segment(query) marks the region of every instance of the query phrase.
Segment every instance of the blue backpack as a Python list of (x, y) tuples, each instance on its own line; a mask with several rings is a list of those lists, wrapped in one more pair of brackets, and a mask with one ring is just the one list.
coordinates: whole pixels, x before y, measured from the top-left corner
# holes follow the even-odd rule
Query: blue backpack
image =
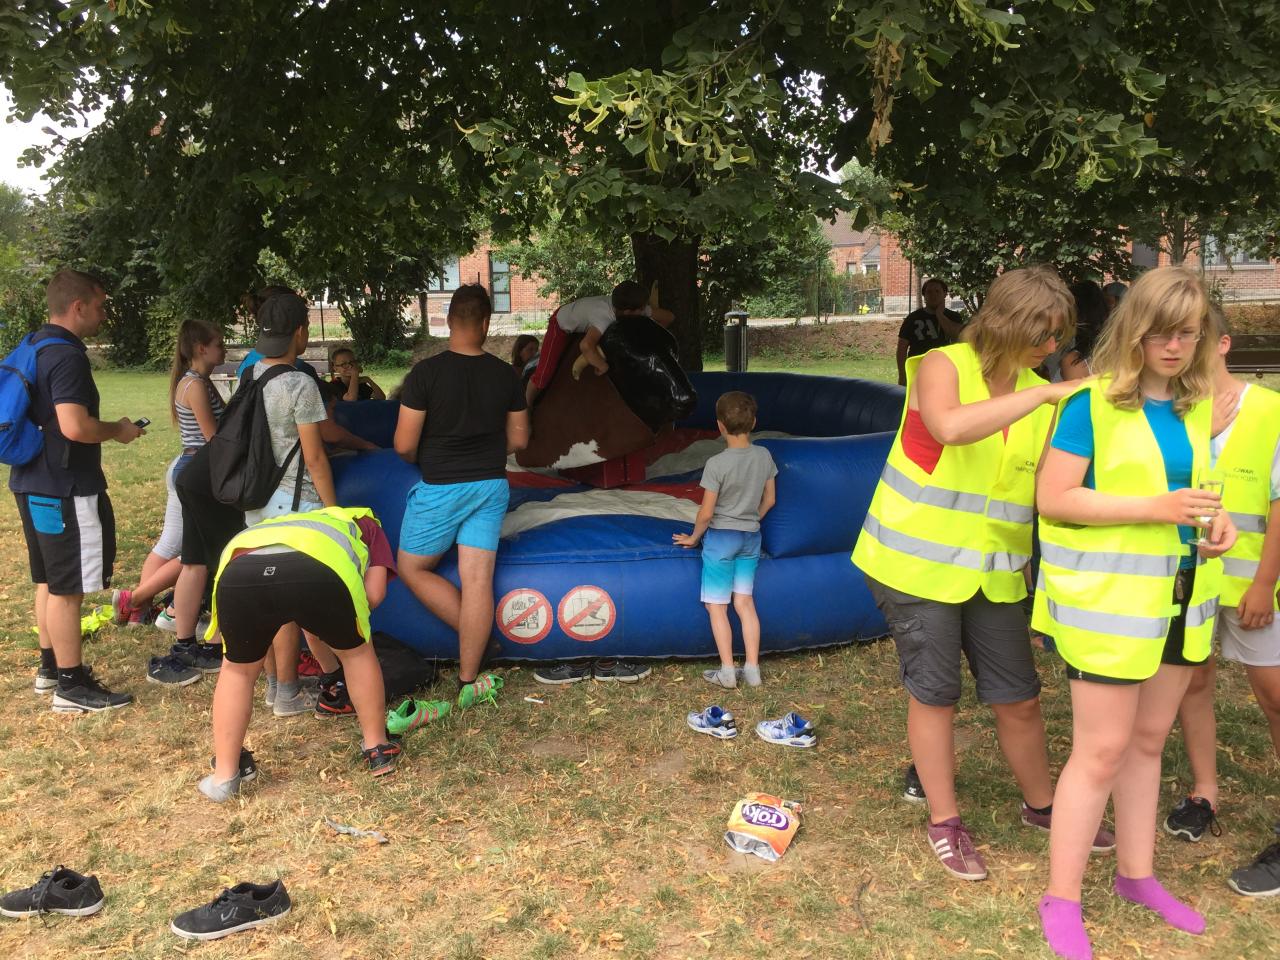
[(12, 466), (23, 466), (35, 459), (45, 446), (42, 428), (34, 422), (29, 415), (37, 373), (37, 354), (46, 347), (59, 344), (72, 346), (71, 340), (53, 337), (32, 344), (33, 334), (27, 334), (11, 353), (0, 362), (0, 462)]

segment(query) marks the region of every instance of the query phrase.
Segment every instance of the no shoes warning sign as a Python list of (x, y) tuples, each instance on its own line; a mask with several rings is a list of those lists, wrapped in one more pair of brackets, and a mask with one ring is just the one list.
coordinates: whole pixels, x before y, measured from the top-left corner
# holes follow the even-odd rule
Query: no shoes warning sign
[(572, 639), (589, 642), (601, 639), (612, 630), (616, 622), (616, 609), (610, 596), (604, 589), (591, 585), (583, 585), (570, 590), (560, 602), (558, 609), (559, 622), (562, 629)]
[(500, 632), (511, 641), (524, 644), (535, 644), (547, 637), (553, 622), (553, 614), (548, 599), (538, 591), (530, 588), (517, 588), (504, 596), (497, 606), (495, 619)]

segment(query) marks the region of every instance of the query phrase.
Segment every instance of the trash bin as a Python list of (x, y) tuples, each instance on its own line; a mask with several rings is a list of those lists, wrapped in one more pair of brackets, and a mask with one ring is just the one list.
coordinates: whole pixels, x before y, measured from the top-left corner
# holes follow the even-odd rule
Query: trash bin
[(746, 372), (748, 368), (748, 329), (747, 325), (748, 313), (744, 311), (729, 311), (724, 316), (725, 324), (724, 335), (726, 372)]

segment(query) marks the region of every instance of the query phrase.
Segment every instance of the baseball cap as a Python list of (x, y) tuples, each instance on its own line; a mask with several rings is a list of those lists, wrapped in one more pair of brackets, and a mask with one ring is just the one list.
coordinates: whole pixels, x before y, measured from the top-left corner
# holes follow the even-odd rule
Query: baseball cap
[(258, 337), (255, 348), (266, 358), (280, 357), (287, 352), (297, 329), (308, 325), (308, 310), (306, 302), (299, 296), (293, 293), (279, 293), (265, 300), (258, 313)]

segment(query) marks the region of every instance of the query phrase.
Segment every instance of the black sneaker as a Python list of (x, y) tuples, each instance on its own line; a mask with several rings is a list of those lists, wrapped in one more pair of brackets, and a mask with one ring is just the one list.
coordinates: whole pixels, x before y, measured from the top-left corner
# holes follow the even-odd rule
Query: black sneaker
[(0, 900), (0, 916), (18, 918), (47, 913), (54, 913), (78, 917), (93, 915), (103, 908), (104, 896), (96, 876), (85, 876), (59, 865), (52, 871), (46, 872), (33, 886), (5, 894)]
[(219, 645), (198, 643), (188, 644), (176, 643), (171, 647), (170, 655), (177, 658), (186, 665), (203, 673), (216, 673), (220, 671), (222, 662), (222, 654)]
[(550, 685), (565, 685), (587, 680), (592, 677), (592, 667), (590, 663), (561, 662), (548, 666), (540, 667), (534, 670), (533, 675), (535, 680), (540, 683)]
[[(238, 776), (242, 783), (252, 782), (258, 776), (258, 769), (252, 751), (242, 747), (240, 753), (238, 767)], [(216, 757), (211, 757), (209, 762), (210, 770), (216, 769)]]
[(1171, 835), (1195, 843), (1199, 843), (1207, 830), (1215, 837), (1221, 836), (1222, 831), (1216, 817), (1216, 812), (1208, 800), (1200, 797), (1188, 796), (1182, 800), (1173, 808), (1163, 824), (1164, 830)]
[(241, 931), (264, 925), (288, 914), (291, 908), (291, 901), (282, 881), (278, 880), (271, 884), (259, 885), (248, 883), (242, 883), (224, 891), (210, 903), (178, 915), (171, 923), (171, 931), (180, 937), (197, 940), (213, 940)]
[(36, 672), (33, 688), (36, 695), (50, 695), (57, 686), (58, 672), (56, 667), (48, 668), (40, 665)]
[(322, 680), (319, 687), (319, 693), (315, 707), (315, 715), (320, 718), (355, 717), (356, 713), (354, 706), (351, 701), (344, 680), (337, 680), (327, 684)]
[(84, 670), (84, 679), (79, 685), (64, 689), (61, 685), (53, 692), (52, 705), (53, 712), (66, 713), (98, 712), (123, 707), (132, 703), (134, 698), (131, 694), (117, 693), (111, 691), (100, 683), (89, 670)]
[(905, 768), (904, 781), (903, 799), (916, 804), (922, 804), (926, 802), (926, 795), (914, 763)]
[(634, 683), (652, 674), (652, 666), (638, 662), (610, 658), (597, 660), (592, 671), (592, 676), (595, 681), (608, 682)]
[(1261, 852), (1252, 864), (1233, 871), (1227, 882), (1229, 887), (1239, 894), (1252, 897), (1264, 897), (1280, 895), (1280, 843), (1273, 843)]
[(162, 657), (150, 657), (147, 673), (147, 680), (154, 683), (173, 686), (185, 686), (199, 681), (203, 675), (198, 669), (188, 665), (182, 660), (171, 653)]
[(379, 777), (394, 773), (397, 766), (397, 760), (402, 748), (396, 743), (383, 743), (371, 748), (362, 750), (362, 757), (366, 762), (372, 776)]

